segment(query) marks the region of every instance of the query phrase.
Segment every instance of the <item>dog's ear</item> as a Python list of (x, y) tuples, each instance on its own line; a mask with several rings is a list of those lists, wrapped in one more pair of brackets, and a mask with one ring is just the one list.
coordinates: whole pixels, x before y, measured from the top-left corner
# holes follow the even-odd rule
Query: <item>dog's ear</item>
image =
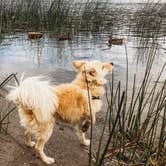
[(111, 72), (113, 68), (113, 63), (103, 63), (103, 69), (107, 70), (107, 72)]
[(79, 71), (81, 68), (85, 63), (85, 61), (73, 61), (72, 64), (75, 69)]

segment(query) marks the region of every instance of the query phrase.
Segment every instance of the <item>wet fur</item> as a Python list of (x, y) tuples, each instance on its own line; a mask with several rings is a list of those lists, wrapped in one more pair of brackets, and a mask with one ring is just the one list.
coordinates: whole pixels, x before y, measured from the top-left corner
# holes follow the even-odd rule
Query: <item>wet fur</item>
[[(88, 146), (91, 141), (85, 138), (85, 133), (88, 129), (91, 123), (95, 124), (96, 117), (96, 113), (101, 109), (102, 104), (101, 100), (90, 100), (92, 109), (92, 123), (90, 116), (89, 102), (87, 90), (87, 81), (89, 89), (90, 96), (102, 96), (104, 93), (104, 89), (103, 85), (107, 82), (104, 78), (105, 75), (113, 69), (111, 64), (102, 63), (98, 61), (89, 62), (81, 61), (74, 61), (73, 64), (78, 73), (74, 81), (68, 84), (63, 84), (56, 86), (50, 85), (50, 83), (46, 81), (42, 81), (40, 78), (34, 77), (28, 78), (21, 82), (19, 87), (14, 88), (8, 95), (8, 99), (13, 101), (17, 104), (20, 121), (21, 125), (26, 129), (25, 134), (25, 141), (27, 145), (31, 147), (35, 147), (36, 152), (38, 153), (40, 157), (45, 163), (50, 164), (54, 163), (54, 159), (47, 156), (46, 155), (43, 150), (45, 144), (49, 139), (53, 131), (55, 121), (60, 121), (65, 122), (71, 124), (75, 127), (78, 136), (81, 143)], [(35, 135), (36, 143), (31, 141), (31, 134)]]

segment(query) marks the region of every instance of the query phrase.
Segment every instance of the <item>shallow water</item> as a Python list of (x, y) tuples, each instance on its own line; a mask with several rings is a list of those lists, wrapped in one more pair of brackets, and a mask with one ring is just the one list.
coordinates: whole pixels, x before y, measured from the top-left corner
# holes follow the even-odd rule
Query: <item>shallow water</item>
[[(71, 63), (74, 60), (100, 60), (104, 62), (112, 62), (115, 64), (114, 71), (116, 78), (121, 80), (125, 80), (126, 66), (126, 54), (125, 45), (126, 43), (127, 50), (129, 70), (129, 80), (133, 80), (133, 73), (137, 73), (138, 76), (142, 76), (146, 65), (146, 55), (153, 49), (154, 45), (149, 44), (149, 48), (140, 44), (139, 38), (136, 38), (131, 35), (129, 36), (126, 35), (122, 37), (125, 39), (123, 45), (112, 45), (112, 47), (108, 46), (108, 34), (96, 34), (94, 35), (90, 34), (86, 35), (82, 33), (72, 37), (74, 38), (70, 41), (59, 41), (54, 37), (49, 37), (49, 34), (45, 34), (43, 38), (38, 40), (29, 40), (27, 34), (28, 33), (17, 33), (13, 35), (5, 35), (5, 36), (0, 45), (0, 69), (1, 75), (16, 72), (20, 74), (24, 72), (28, 74), (43, 73), (47, 73), (54, 70), (58, 68), (62, 68), (66, 70), (73, 70)], [(161, 38), (156, 41), (158, 47), (154, 50), (156, 55), (153, 69), (153, 75), (157, 75), (162, 66), (166, 60), (165, 51), (166, 46), (163, 38)], [(162, 78), (166, 78), (166, 71)]]
[[(27, 33), (22, 33), (4, 34), (0, 40), (0, 70), (1, 76), (6, 75), (13, 72), (21, 74), (23, 72), (27, 73), (27, 75), (44, 74), (52, 72), (59, 68), (65, 70), (73, 70), (71, 63), (74, 60), (92, 60), (96, 59), (105, 62), (113, 62), (115, 65), (114, 70), (115, 76), (117, 80), (125, 80), (126, 76), (126, 53), (128, 58), (129, 76), (129, 81), (133, 79), (133, 74), (137, 72), (137, 78), (142, 78), (146, 65), (148, 56), (153, 54), (157, 55), (156, 56), (152, 70), (152, 75), (157, 77), (158, 72), (166, 61), (166, 53), (165, 30), (165, 17), (162, 18), (161, 25), (156, 27), (151, 24), (157, 25), (159, 19), (161, 18), (155, 15), (151, 19), (151, 13), (148, 18), (145, 12), (153, 10), (153, 6), (147, 10), (143, 10), (144, 13), (138, 12), (140, 14), (134, 15), (146, 5), (138, 4), (114, 4), (113, 7), (111, 3), (110, 9), (113, 13), (112, 17), (113, 23), (109, 32), (98, 33), (94, 34), (90, 33), (78, 33), (74, 35), (71, 41), (58, 41), (55, 36), (48, 33), (44, 34), (43, 38), (36, 40), (29, 40)], [(123, 45), (112, 45), (112, 47), (108, 47), (108, 37), (112, 32), (115, 36), (122, 37), (124, 40)], [(161, 78), (163, 81), (166, 77), (166, 70)], [(162, 9), (163, 5), (158, 6), (154, 6), (156, 8)]]

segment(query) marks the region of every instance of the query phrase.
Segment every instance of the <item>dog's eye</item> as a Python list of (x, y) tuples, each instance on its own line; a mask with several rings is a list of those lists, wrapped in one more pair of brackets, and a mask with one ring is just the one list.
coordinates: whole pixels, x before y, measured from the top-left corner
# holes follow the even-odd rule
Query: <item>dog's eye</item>
[(91, 69), (89, 72), (89, 75), (93, 76), (97, 76), (95, 75), (97, 74), (95, 69)]

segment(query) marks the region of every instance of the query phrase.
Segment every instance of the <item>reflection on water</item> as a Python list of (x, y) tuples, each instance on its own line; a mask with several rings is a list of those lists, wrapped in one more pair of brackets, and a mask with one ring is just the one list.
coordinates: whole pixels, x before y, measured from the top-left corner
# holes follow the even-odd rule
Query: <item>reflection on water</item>
[[(97, 59), (103, 61), (110, 62), (114, 62), (115, 66), (115, 70), (116, 74), (120, 79), (125, 77), (126, 61), (126, 54), (124, 44), (120, 46), (113, 45), (110, 49), (108, 46), (108, 34), (85, 35), (81, 34), (74, 36), (71, 41), (58, 41), (56, 38), (50, 37), (46, 33), (43, 38), (38, 40), (29, 40), (26, 33), (18, 33), (11, 36), (7, 34), (0, 44), (0, 69), (1, 73), (5, 73), (18, 72), (20, 73), (25, 72), (29, 73), (34, 72), (47, 72), (52, 71), (57, 68), (63, 68), (68, 70), (72, 70), (71, 61), (74, 60), (81, 60), (83, 59), (88, 60), (92, 60)], [(162, 38), (158, 39), (155, 44), (154, 41), (146, 43), (146, 42), (142, 37), (140, 41), (139, 39), (131, 36), (124, 36), (124, 40), (127, 47), (127, 51), (129, 62), (129, 77), (132, 77), (135, 72), (141, 73), (144, 70), (146, 61), (146, 57), (141, 55), (148, 55), (147, 53), (153, 48), (156, 54), (155, 67), (154, 68), (155, 73), (159, 70), (162, 64), (166, 61), (165, 52), (165, 46)], [(139, 44), (141, 40), (142, 44)]]
[[(129, 67), (129, 78), (133, 78), (133, 73), (137, 72), (137, 75), (142, 76), (148, 56), (152, 54), (156, 55), (154, 66), (152, 69), (154, 74), (156, 74), (166, 60), (165, 52), (166, 54), (165, 35), (166, 19), (165, 14), (165, 5), (155, 4), (148, 5), (130, 4), (125, 5), (111, 5), (109, 15), (110, 18), (103, 24), (100, 22), (99, 24), (106, 28), (103, 32), (99, 31), (94, 34), (85, 32), (74, 35), (71, 41), (58, 41), (54, 35), (46, 33), (42, 39), (36, 40), (29, 40), (27, 34), (28, 33), (16, 33), (13, 35), (5, 35), (0, 38), (0, 70), (1, 74), (7, 74), (12, 72), (16, 72), (20, 73), (24, 72), (29, 73), (45, 73), (53, 71), (57, 68), (61, 68), (69, 70), (73, 70), (71, 64), (72, 60), (92, 60), (96, 59), (108, 62), (114, 62), (115, 66), (115, 74), (118, 79), (122, 79), (125, 78), (126, 66), (126, 58), (125, 43), (127, 47), (127, 51)], [(119, 46), (113, 45), (111, 48), (107, 46), (110, 33), (124, 38), (124, 44)], [(166, 77), (166, 73), (165, 71), (163, 78)], [(75, 32), (73, 28), (70, 32)]]
[[(16, 33), (13, 35), (5, 35), (0, 37), (0, 69), (1, 75), (13, 72), (40, 73), (46, 73), (50, 71), (53, 71), (57, 68), (61, 68), (69, 70), (73, 70), (71, 64), (72, 60), (83, 60), (81, 59), (90, 60), (97, 59), (103, 61), (110, 62), (114, 62), (115, 66), (114, 70), (117, 77), (121, 79), (125, 78), (126, 66), (126, 56), (125, 45), (108, 47), (108, 37), (111, 33), (115, 36), (123, 37), (127, 47), (127, 51), (129, 67), (129, 78), (133, 77), (133, 73), (137, 72), (137, 75), (142, 76), (148, 56), (152, 54), (156, 55), (154, 66), (152, 68), (154, 74), (156, 74), (166, 60), (165, 30), (166, 25), (165, 12), (166, 4), (156, 4), (151, 3), (147, 4), (127, 4), (115, 5), (111, 4), (109, 7), (109, 11), (107, 15), (109, 18), (104, 23), (102, 22), (97, 23), (98, 26), (104, 28), (103, 30), (97, 30), (96, 34), (88, 33), (77, 33), (71, 41), (59, 41), (53, 36), (49, 34), (45, 34), (43, 38), (39, 40), (28, 40), (27, 33)], [(75, 33), (76, 27), (71, 26), (71, 32)], [(98, 17), (95, 13), (95, 20), (93, 16), (92, 19), (94, 23)], [(91, 22), (88, 16), (84, 21)], [(165, 74), (162, 78), (166, 78), (166, 71)], [(90, 32), (89, 28), (88, 32)]]

